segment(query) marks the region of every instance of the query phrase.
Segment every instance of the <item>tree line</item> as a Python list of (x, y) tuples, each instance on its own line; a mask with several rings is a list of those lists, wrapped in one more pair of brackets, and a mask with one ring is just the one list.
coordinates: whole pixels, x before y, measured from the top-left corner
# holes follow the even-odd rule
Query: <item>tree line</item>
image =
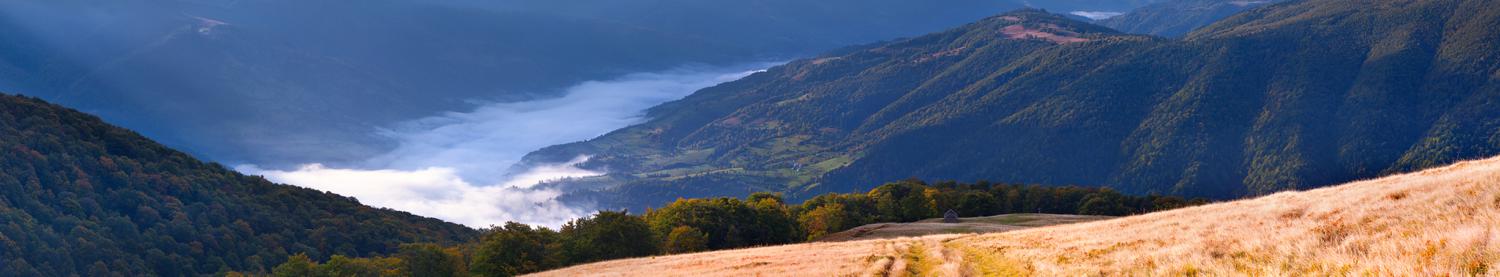
[(833, 193), (817, 196), (797, 205), (786, 204), (780, 194), (756, 193), (743, 199), (726, 197), (682, 199), (635, 216), (623, 211), (601, 211), (590, 217), (573, 220), (557, 230), (512, 222), (484, 229), (479, 240), (460, 245), (444, 247), (433, 244), (406, 244), (396, 256), (357, 258), (335, 256), (322, 264), (299, 254), (273, 269), (272, 274), (278, 276), (510, 276), (605, 260), (806, 242), (866, 224), (886, 222), (909, 222), (938, 217), (950, 209), (966, 217), (1018, 213), (1043, 213), (1124, 216), (1203, 204), (1206, 200), (1153, 195), (1143, 196), (1124, 195), (1110, 189), (1071, 186), (1059, 187), (1011, 184), (942, 182), (929, 184), (916, 179), (884, 184), (865, 193)]

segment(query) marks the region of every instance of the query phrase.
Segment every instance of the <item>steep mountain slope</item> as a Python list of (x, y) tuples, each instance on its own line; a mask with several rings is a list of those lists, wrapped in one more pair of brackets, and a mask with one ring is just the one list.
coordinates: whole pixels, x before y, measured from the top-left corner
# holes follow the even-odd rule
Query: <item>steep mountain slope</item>
[(652, 121), (585, 142), (547, 148), (530, 156), (533, 161), (556, 161), (593, 154), (589, 167), (612, 172), (606, 177), (571, 184), (581, 197), (635, 209), (680, 195), (731, 194), (764, 189), (792, 192), (795, 198), (828, 191), (850, 191), (906, 177), (1109, 186), (1128, 193), (1162, 193), (1225, 198), (1320, 186), (1500, 153), (1500, 108), (1491, 100), (1500, 93), (1500, 47), (1493, 42), (1500, 33), (1500, 6), (1481, 0), (1417, 0), (1395, 1), (1317, 0), (1276, 5), (1242, 14), (1210, 26), (1181, 41), (1121, 34), (1037, 11), (1010, 13), (946, 32), (846, 51), (790, 64), (707, 90), (652, 110)]
[(635, 272), (664, 272), (676, 276), (742, 276), (755, 274), (837, 276), (849, 275), (972, 276), (1071, 276), (1084, 275), (1167, 276), (1190, 275), (1227, 276), (1389, 275), (1398, 276), (1493, 276), (1500, 263), (1500, 196), (1500, 156), (1412, 173), (1303, 192), (1285, 192), (1258, 198), (1114, 219), (980, 235), (945, 235), (829, 243), (825, 242), (621, 260), (582, 265), (536, 274), (540, 276), (568, 276), (579, 275), (620, 276)]
[(462, 226), (400, 212), (360, 205), (356, 200), (323, 192), (271, 183), (259, 177), (244, 176), (214, 164), (204, 163), (123, 129), (106, 124), (95, 117), (30, 98), (0, 94), (0, 160), (0, 253), (0, 275), (19, 276), (201, 275), (231, 270), (264, 271), (298, 252), (321, 258), (336, 254), (356, 256), (393, 253), (401, 243), (418, 242), (456, 243), (474, 238), (478, 232)]
[[(595, 155), (587, 165), (622, 174), (612, 174), (594, 183), (640, 182), (618, 188), (630, 195), (666, 202), (683, 195), (744, 194), (754, 191), (784, 191), (789, 181), (801, 186), (814, 182), (805, 177), (819, 175), (847, 164), (853, 157), (843, 152), (863, 120), (888, 122), (896, 118), (871, 118), (884, 105), (911, 110), (942, 97), (950, 87), (974, 82), (981, 77), (972, 74), (1005, 66), (1004, 62), (1023, 58), (1027, 53), (1067, 41), (1114, 32), (1106, 28), (1066, 20), (1035, 9), (996, 17), (942, 33), (889, 43), (851, 48), (833, 56), (795, 62), (741, 80), (702, 90), (684, 99), (653, 108), (649, 113), (653, 121), (617, 131), (589, 142), (551, 147), (532, 154), (531, 161), (549, 162), (584, 155)], [(1026, 39), (1034, 34), (1052, 35), (1050, 39)], [(735, 185), (701, 186), (715, 183), (729, 183)], [(911, 91), (911, 99), (900, 99)], [(937, 80), (925, 80), (939, 73)]]
[(1198, 28), (1208, 25), (1245, 10), (1276, 3), (1283, 0), (1172, 0), (1152, 4), (1141, 7), (1119, 16), (1108, 18), (1097, 23), (1127, 33), (1146, 34), (1170, 37), (1181, 37)]

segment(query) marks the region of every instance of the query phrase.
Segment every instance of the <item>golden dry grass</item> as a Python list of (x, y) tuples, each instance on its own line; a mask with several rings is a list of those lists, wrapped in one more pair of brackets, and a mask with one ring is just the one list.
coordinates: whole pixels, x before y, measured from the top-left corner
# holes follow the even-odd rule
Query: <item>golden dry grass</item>
[(611, 261), (577, 266), (538, 274), (542, 276), (949, 276), (1175, 276), (1188, 275), (1233, 276), (1495, 276), (1500, 273), (1500, 185), (1500, 157), (1485, 160), (1465, 162), (1446, 167), (1302, 192), (1285, 192), (1259, 198), (1100, 221), (979, 235), (946, 235), (839, 242), (826, 242)]
[(935, 275), (950, 276), (965, 275), (964, 254), (959, 250), (946, 247), (945, 241), (965, 236), (957, 235), (933, 235), (966, 233), (970, 236), (980, 233), (1001, 232), (1041, 226), (1106, 219), (1111, 217), (1043, 214), (1011, 214), (987, 217), (963, 218), (961, 223), (937, 223), (940, 219), (914, 223), (892, 223), (872, 224), (830, 235), (838, 238), (827, 241), (800, 244), (619, 260), (582, 265), (536, 274), (538, 276), (888, 276)]
[(822, 242), (665, 256), (619, 260), (588, 264), (535, 274), (535, 276), (905, 276), (925, 265), (914, 264), (909, 257), (911, 252), (924, 250), (923, 241), (940, 239), (945, 236), (855, 241), (847, 242)]
[(1251, 199), (1110, 220), (962, 238), (948, 243), (975, 248), (971, 256), (992, 258), (998, 265), (975, 264), (969, 266), (1006, 269), (1031, 275), (1169, 275), (1322, 276), (1326, 275), (1427, 276), (1495, 276), (1500, 269), (1500, 190), (1500, 157), (1485, 160), (1465, 162), (1442, 168), (1302, 192), (1287, 192)]

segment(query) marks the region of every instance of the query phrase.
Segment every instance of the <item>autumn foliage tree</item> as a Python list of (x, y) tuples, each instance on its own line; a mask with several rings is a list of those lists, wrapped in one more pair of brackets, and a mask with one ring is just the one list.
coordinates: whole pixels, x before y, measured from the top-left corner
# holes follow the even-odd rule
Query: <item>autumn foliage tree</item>
[(645, 256), (659, 253), (657, 237), (642, 219), (624, 212), (602, 211), (592, 217), (575, 220), (564, 225), (561, 229), (561, 262), (568, 264), (575, 264), (614, 259)]
[(700, 231), (695, 228), (687, 226), (679, 226), (672, 229), (666, 238), (663, 244), (663, 250), (665, 254), (677, 254), (703, 251), (708, 249), (707, 242), (707, 234)]
[(556, 232), (546, 228), (534, 228), (524, 224), (509, 222), (503, 226), (491, 228), (482, 237), (476, 248), (470, 269), (471, 273), (483, 276), (513, 276), (553, 268), (558, 264), (557, 259), (549, 256), (549, 248), (554, 249), (558, 236)]
[(444, 277), (467, 276), (467, 267), (461, 253), (455, 248), (445, 248), (436, 244), (423, 243), (419, 244), (406, 244), (401, 246), (398, 255), (402, 271), (409, 276), (418, 277)]

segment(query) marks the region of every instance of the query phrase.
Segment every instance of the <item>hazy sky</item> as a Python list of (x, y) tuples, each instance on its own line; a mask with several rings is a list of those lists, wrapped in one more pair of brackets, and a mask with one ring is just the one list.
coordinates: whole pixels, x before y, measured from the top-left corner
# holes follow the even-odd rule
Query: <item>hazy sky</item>
[(557, 227), (568, 220), (592, 213), (587, 207), (568, 207), (554, 199), (562, 192), (532, 186), (542, 181), (604, 174), (573, 167), (589, 158), (583, 155), (567, 163), (539, 166), (507, 175), (507, 170), (527, 153), (547, 146), (590, 139), (610, 131), (644, 121), (642, 110), (661, 103), (681, 98), (699, 89), (744, 77), (771, 64), (755, 64), (735, 67), (684, 67), (664, 72), (631, 74), (608, 80), (584, 82), (570, 87), (562, 97), (521, 102), (484, 104), (471, 111), (449, 113), (409, 121), (372, 131), (399, 143), (395, 149), (367, 160), (359, 168), (333, 168), (316, 163), (289, 169), (264, 169), (252, 164), (236, 167), (242, 172), (264, 176), (274, 181), (327, 191), (357, 198), (364, 204), (401, 210), (476, 227), (485, 227), (511, 221)]

